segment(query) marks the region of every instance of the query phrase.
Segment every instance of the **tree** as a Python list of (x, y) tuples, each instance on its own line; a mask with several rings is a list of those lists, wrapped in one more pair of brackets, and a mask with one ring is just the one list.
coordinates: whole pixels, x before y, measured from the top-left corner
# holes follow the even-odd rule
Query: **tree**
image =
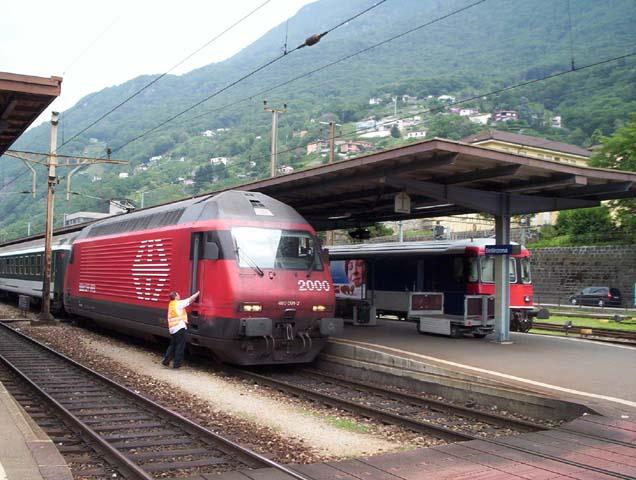
[[(594, 154), (590, 161), (590, 165), (600, 167), (630, 171), (636, 171), (636, 113), (632, 113), (630, 117), (630, 121), (622, 127), (617, 129), (611, 137), (601, 137), (602, 145), (601, 149)], [(636, 200), (632, 199), (611, 202), (612, 207), (615, 208), (617, 219), (625, 233), (632, 237), (636, 237)]]
[(393, 138), (400, 138), (401, 134), (399, 129), (397, 125), (394, 124), (391, 128), (390, 133)]
[(617, 231), (616, 227), (611, 217), (609, 208), (605, 206), (589, 208), (563, 211), (559, 213), (555, 227), (558, 234), (570, 236), (572, 243), (579, 244), (614, 241)]

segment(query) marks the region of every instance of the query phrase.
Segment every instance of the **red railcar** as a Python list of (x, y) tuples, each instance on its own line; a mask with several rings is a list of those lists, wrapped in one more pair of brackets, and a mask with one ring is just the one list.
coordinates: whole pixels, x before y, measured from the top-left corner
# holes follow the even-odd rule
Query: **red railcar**
[(198, 290), (202, 293), (191, 309), (188, 343), (208, 349), (221, 360), (240, 365), (298, 363), (311, 362), (324, 345), (328, 336), (341, 329), (341, 320), (333, 318), (335, 301), (331, 277), (314, 231), (308, 223), (292, 208), (265, 195), (253, 192), (228, 191), (213, 196), (180, 202), (103, 220), (85, 228), (74, 242), (64, 286), (64, 305), (68, 312), (95, 320), (116, 329), (147, 336), (168, 336), (166, 313), (170, 291), (177, 291), (184, 297)]
[[(494, 257), (485, 255), (485, 246), (495, 244), (493, 239), (466, 240), (347, 245), (330, 248), (331, 268), (335, 284), (339, 310), (345, 316), (352, 309), (354, 323), (371, 323), (375, 321), (374, 312), (380, 314), (384, 313), (397, 315), (402, 318), (426, 318), (421, 324), (437, 333), (446, 332), (452, 334), (471, 333), (481, 338), (494, 330), (493, 304), (483, 304), (483, 298), (495, 294)], [(526, 248), (520, 247), (520, 254), (510, 255), (510, 324), (512, 330), (525, 331), (531, 328), (533, 317), (538, 313), (533, 304), (533, 287), (530, 272), (530, 254)], [(424, 298), (437, 298), (434, 303), (425, 309), (416, 306)], [(356, 273), (356, 268), (364, 278), (362, 282), (351, 275)], [(484, 318), (475, 318), (475, 311), (480, 311)], [(428, 318), (431, 309), (436, 312), (436, 316)], [(438, 327), (444, 322), (444, 330)], [(355, 282), (362, 284), (356, 288)]]

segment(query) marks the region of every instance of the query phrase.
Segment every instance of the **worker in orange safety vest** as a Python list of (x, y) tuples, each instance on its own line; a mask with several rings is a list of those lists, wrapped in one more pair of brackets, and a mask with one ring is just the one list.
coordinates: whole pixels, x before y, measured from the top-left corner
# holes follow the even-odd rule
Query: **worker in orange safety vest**
[(170, 299), (167, 318), (169, 331), (171, 336), (170, 344), (163, 358), (162, 363), (164, 366), (168, 366), (171, 360), (174, 358), (173, 366), (175, 369), (180, 368), (183, 360), (186, 342), (186, 333), (188, 321), (187, 313), (185, 309), (199, 296), (200, 291), (187, 298), (182, 301), (178, 292), (174, 291), (170, 293)]

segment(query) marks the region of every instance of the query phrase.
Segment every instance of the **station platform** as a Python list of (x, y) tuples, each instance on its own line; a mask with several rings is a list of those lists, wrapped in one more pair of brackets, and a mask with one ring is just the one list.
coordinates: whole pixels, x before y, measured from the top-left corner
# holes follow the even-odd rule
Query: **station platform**
[(0, 480), (72, 480), (73, 477), (63, 458), (47, 435), (41, 430), (16, 402), (0, 382)]
[(511, 333), (512, 344), (498, 344), (488, 340), (469, 337), (459, 338), (417, 333), (415, 323), (379, 319), (377, 326), (356, 326), (346, 325), (343, 334), (331, 342), (352, 345), (371, 350), (389, 357), (409, 359), (427, 365), (463, 373), (468, 379), (472, 376), (532, 391), (552, 397), (583, 404), (601, 414), (636, 419), (636, 376), (633, 371), (636, 366), (636, 347), (572, 338), (518, 333)]

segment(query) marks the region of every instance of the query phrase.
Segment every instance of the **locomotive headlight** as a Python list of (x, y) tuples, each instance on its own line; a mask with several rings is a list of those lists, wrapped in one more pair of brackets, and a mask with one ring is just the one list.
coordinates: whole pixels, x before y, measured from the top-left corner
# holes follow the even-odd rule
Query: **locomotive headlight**
[(326, 311), (326, 307), (323, 305), (314, 305), (312, 308), (313, 311), (316, 312), (322, 312)]
[(242, 303), (240, 306), (240, 311), (247, 312), (261, 312), (263, 308), (261, 304), (259, 303)]
[(528, 295), (527, 294), (524, 298), (524, 300), (526, 303), (530, 303), (531, 301), (531, 297)]

